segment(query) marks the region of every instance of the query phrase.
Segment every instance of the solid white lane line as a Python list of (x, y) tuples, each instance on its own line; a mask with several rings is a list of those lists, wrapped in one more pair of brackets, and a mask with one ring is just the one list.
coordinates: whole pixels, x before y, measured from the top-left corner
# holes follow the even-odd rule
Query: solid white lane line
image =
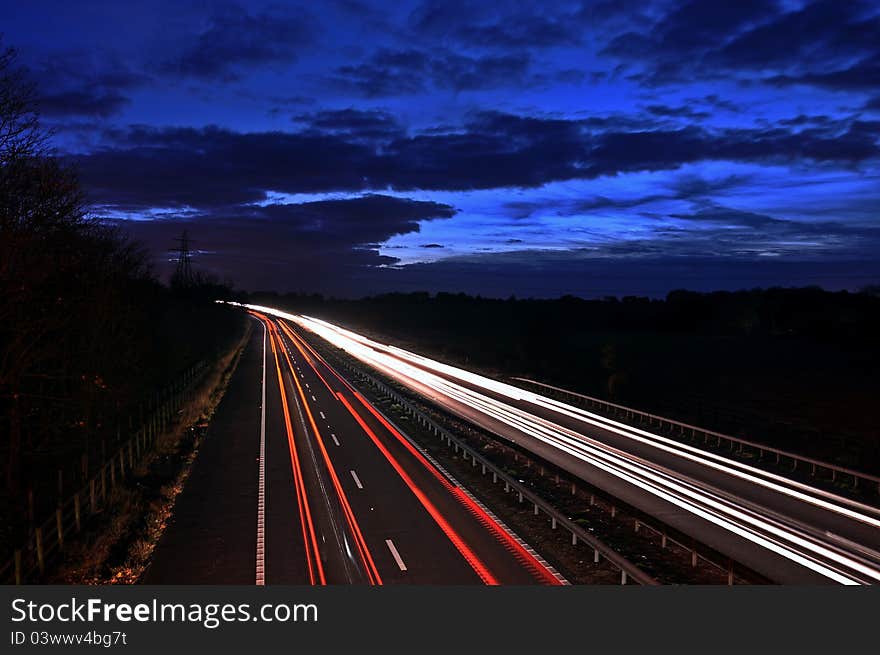
[(340, 446), (340, 443), (337, 438), (335, 434), (331, 434), (331, 436), (336, 446)]
[(263, 341), (262, 395), (261, 404), (261, 421), (259, 455), (258, 482), (257, 534), (256, 553), (256, 574), (255, 585), (260, 586), (265, 585), (265, 445), (266, 423), (266, 346), (267, 330), (263, 323), (264, 336)]
[(363, 486), (356, 473), (354, 470), (350, 470), (350, 472), (358, 489), (363, 489)]
[(407, 571), (407, 568), (398, 551), (391, 539), (386, 539), (385, 542), (389, 549), (394, 559), (401, 571)]

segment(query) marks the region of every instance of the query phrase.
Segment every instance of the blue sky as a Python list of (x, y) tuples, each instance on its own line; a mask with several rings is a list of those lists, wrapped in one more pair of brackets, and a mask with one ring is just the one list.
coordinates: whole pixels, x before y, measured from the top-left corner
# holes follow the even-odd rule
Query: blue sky
[(677, 0), (477, 3), (455, 1), (374, 3), (346, 0), (302, 4), (254, 2), (3, 2), (3, 44), (16, 48), (36, 85), (44, 123), (54, 128), (57, 151), (76, 165), (96, 213), (118, 223), (149, 247), (159, 273), (166, 274), (174, 237), (187, 227), (199, 247), (198, 266), (249, 289), (301, 290), (350, 295), (421, 288), (498, 295), (661, 295), (674, 288), (708, 289), (811, 284), (854, 289), (878, 281), (880, 186), (880, 7), (876, 3), (745, 0), (734, 3)]

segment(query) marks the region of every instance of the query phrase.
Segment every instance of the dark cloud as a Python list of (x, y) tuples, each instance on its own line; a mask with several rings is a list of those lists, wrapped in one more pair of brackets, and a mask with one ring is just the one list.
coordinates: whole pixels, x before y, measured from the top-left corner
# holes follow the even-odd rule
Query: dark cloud
[(197, 78), (212, 79), (236, 79), (249, 67), (277, 64), (288, 64), (294, 61), (302, 50), (313, 43), (317, 27), (314, 17), (304, 8), (275, 9), (258, 13), (251, 13), (237, 5), (230, 4), (217, 7), (203, 30), (193, 37), (190, 44), (174, 57), (165, 60), (160, 67), (161, 72)]
[(773, 227), (789, 226), (791, 223), (762, 214), (732, 209), (716, 205), (702, 209), (696, 212), (688, 214), (672, 214), (671, 217), (698, 222), (706, 222), (726, 226), (735, 226), (766, 230)]
[(117, 57), (109, 53), (81, 51), (77, 50), (54, 55), (33, 64), (29, 72), (36, 89), (36, 103), (41, 114), (54, 119), (74, 118), (78, 117), (107, 118), (121, 112), (131, 101), (129, 96), (132, 91), (149, 83), (152, 79), (144, 74), (137, 72)]
[(507, 54), (495, 56), (473, 57), (452, 54), (433, 60), (430, 73), (437, 88), (449, 88), (458, 91), (487, 89), (502, 86), (518, 86), (528, 84), (527, 74), (530, 66), (530, 57), (523, 54)]
[(409, 16), (408, 25), (418, 40), (429, 40), (446, 45), (452, 43), (475, 49), (492, 49), (519, 52), (542, 49), (582, 45), (590, 36), (591, 30), (602, 30), (626, 21), (638, 22), (647, 18), (653, 3), (649, 0), (591, 0), (584, 2), (550, 4), (528, 0), (502, 4), (475, 3), (464, 0), (426, 0), (418, 5)]
[(740, 174), (734, 174), (712, 179), (707, 179), (697, 174), (687, 173), (676, 177), (671, 186), (672, 197), (677, 199), (696, 200), (723, 192), (736, 187), (747, 187), (752, 181), (751, 176)]
[(702, 77), (716, 77), (734, 72), (751, 79), (781, 85), (800, 83), (839, 89), (875, 89), (880, 78), (880, 12), (875, 4), (857, 1), (816, 0), (794, 9), (773, 0), (751, 0), (727, 3), (711, 3), (694, 0), (675, 5), (641, 31), (630, 30), (613, 37), (603, 51), (638, 68), (637, 79), (646, 84), (662, 84)]
[(789, 119), (780, 119), (778, 122), (779, 125), (790, 126), (817, 125), (826, 125), (837, 121), (835, 121), (826, 115), (810, 115), (801, 114)]
[(711, 227), (695, 232), (688, 229), (682, 230), (677, 240), (678, 244), (691, 244), (710, 243), (722, 257), (732, 254), (756, 254), (768, 251), (791, 256), (809, 256), (811, 250), (815, 256), (833, 251), (838, 258), (864, 257), (880, 247), (880, 227), (872, 225), (853, 225), (828, 220), (816, 221), (802, 221), (779, 218), (759, 213), (730, 208), (711, 202), (705, 202), (701, 208), (689, 214), (672, 214), (671, 217)]
[(812, 85), (837, 90), (872, 91), (880, 86), (880, 53), (849, 66), (826, 72), (808, 72), (791, 75), (777, 75), (769, 77), (765, 81), (771, 84), (779, 86), (786, 86), (796, 84)]
[(197, 267), (222, 277), (233, 277), (238, 284), (250, 288), (283, 288), (296, 289), (325, 288), (329, 284), (350, 284), (352, 279), (372, 267), (395, 264), (396, 259), (378, 254), (377, 245), (394, 235), (419, 231), (419, 221), (450, 218), (456, 213), (453, 208), (444, 204), (378, 195), (367, 195), (355, 198), (292, 204), (240, 207), (217, 207), (194, 216), (146, 221), (122, 221), (121, 226), (135, 237), (143, 240), (153, 253), (157, 253), (156, 267), (162, 275), (170, 273), (169, 250), (182, 230), (187, 229), (200, 253), (196, 258)]
[(683, 163), (710, 160), (785, 162), (810, 160), (821, 162), (858, 162), (878, 156), (880, 152), (876, 143), (879, 132), (872, 125), (864, 125), (856, 121), (840, 132), (832, 133), (821, 130), (802, 130), (796, 133), (780, 128), (757, 129), (733, 128), (711, 131), (693, 127), (673, 131), (657, 130), (652, 132), (608, 133), (599, 135), (591, 152), (592, 168), (597, 174), (626, 171), (669, 169)]
[(461, 40), (484, 47), (507, 48), (540, 48), (576, 45), (582, 42), (585, 33), (575, 24), (545, 15), (536, 15), (528, 16), (520, 15), (508, 20), (493, 24), (466, 26), (458, 35)]
[(37, 101), (40, 114), (49, 117), (64, 117), (81, 116), (105, 118), (118, 113), (131, 102), (129, 98), (119, 93), (113, 92), (72, 90), (51, 94), (42, 94)]
[(664, 105), (650, 105), (645, 108), (650, 113), (657, 116), (666, 117), (682, 118), (694, 120), (705, 120), (711, 116), (710, 112), (701, 111), (697, 111), (690, 107), (686, 106), (673, 107)]
[(669, 4), (670, 9), (651, 22), (641, 22), (647, 28), (643, 31), (628, 31), (613, 38), (604, 50), (605, 53), (626, 59), (635, 59), (647, 62), (653, 61), (668, 68), (683, 64), (688, 59), (703, 55), (748, 27), (765, 21), (779, 13), (777, 3), (772, 0), (744, 0), (728, 3), (709, 3), (698, 0)]
[(352, 199), (326, 200), (290, 205), (270, 205), (252, 210), (252, 217), (295, 226), (301, 236), (314, 233), (318, 239), (338, 241), (353, 245), (372, 244), (385, 241), (393, 235), (419, 231), (419, 221), (431, 219), (450, 218), (457, 212), (451, 206), (440, 203), (399, 198), (375, 194), (371, 194)]
[(496, 88), (500, 86), (519, 86), (536, 82), (537, 78), (529, 77), (530, 57), (525, 54), (508, 54), (477, 56), (470, 56), (447, 51), (434, 51), (430, 53), (417, 49), (401, 50), (381, 49), (362, 63), (339, 67), (335, 73), (335, 81), (367, 97), (397, 96), (421, 92), (431, 88), (464, 91)]
[(728, 3), (709, 3), (699, 0), (692, 0), (680, 3), (653, 28), (654, 46), (659, 51), (673, 54), (694, 53), (703, 53), (707, 46), (711, 47), (739, 34), (750, 33), (749, 29), (762, 24), (778, 15), (779, 3), (775, 0), (740, 0)]
[(650, 195), (624, 199), (612, 199), (601, 195), (585, 200), (574, 202), (563, 212), (558, 213), (572, 215), (588, 213), (596, 210), (608, 208), (620, 209), (637, 207), (642, 205), (647, 204), (660, 200), (665, 200), (671, 197), (663, 194), (652, 194)]
[(504, 203), (503, 206), (510, 218), (521, 220), (530, 218), (537, 210), (547, 206), (547, 203), (532, 201), (511, 201)]
[(880, 50), (880, 19), (877, 15), (877, 7), (855, 0), (842, 3), (835, 0), (819, 0), (808, 3), (798, 10), (785, 13), (738, 35), (709, 57), (711, 63), (717, 62), (729, 68), (747, 68), (763, 70), (789, 66), (806, 67), (834, 65), (871, 55)]
[(553, 13), (539, 6), (526, 7), (521, 4), (506, 11), (497, 8), (475, 7), (473, 3), (466, 3), (446, 0), (442, 2), (431, 1), (421, 3), (410, 16), (410, 26), (420, 38), (429, 37), (447, 42), (456, 42), (482, 48), (495, 48), (508, 49), (556, 47), (581, 43), (585, 35), (581, 25), (571, 14), (564, 12)]
[[(846, 224), (829, 220), (812, 221), (794, 220), (725, 206), (709, 200), (693, 202), (694, 210), (686, 213), (673, 213), (664, 218), (676, 219), (679, 223), (659, 222), (651, 229), (652, 236), (638, 239), (599, 240), (591, 246), (570, 252), (545, 256), (532, 251), (509, 254), (504, 261), (510, 264), (519, 260), (526, 266), (533, 265), (531, 254), (547, 262), (549, 257), (568, 262), (590, 259), (611, 260), (621, 258), (627, 259), (664, 258), (668, 260), (711, 257), (734, 262), (745, 260), (758, 261), (766, 257), (782, 257), (788, 260), (817, 261), (828, 259), (855, 261), (868, 261), (880, 246), (880, 227), (872, 224)], [(623, 204), (607, 199), (600, 199), (594, 204)], [(634, 205), (648, 200), (643, 198), (631, 203)]]
[[(492, 112), (474, 113), (457, 132), (407, 136), (393, 131), (374, 130), (369, 137), (348, 133), (358, 125), (386, 126), (380, 114), (360, 113), (314, 115), (329, 131), (238, 133), (218, 128), (136, 128), (116, 133), (114, 146), (75, 158), (87, 187), (98, 204), (150, 207), (217, 206), (260, 201), (270, 191), (291, 193), (396, 189), (464, 190), (503, 187), (535, 187), (554, 181), (592, 178), (624, 172), (674, 169), (686, 163), (713, 160), (782, 163), (812, 161), (851, 165), (878, 156), (878, 121), (850, 121), (830, 126), (808, 127), (795, 132), (782, 127), (709, 130), (695, 127), (646, 131), (592, 130), (588, 121), (539, 118)], [(349, 132), (337, 131), (347, 125)]]
[(324, 131), (335, 134), (349, 135), (362, 138), (375, 139), (385, 139), (403, 135), (403, 129), (395, 115), (382, 110), (360, 110), (352, 108), (338, 110), (326, 110), (308, 114), (302, 114), (293, 118), (295, 122), (307, 125), (316, 130)]
[(593, 196), (589, 198), (577, 200), (549, 201), (520, 201), (505, 203), (504, 208), (508, 211), (511, 218), (521, 220), (530, 218), (536, 213), (542, 213), (560, 216), (577, 216), (594, 213), (598, 210), (632, 208), (659, 200), (668, 200), (673, 196), (664, 194), (652, 194), (630, 198), (611, 198), (601, 195)]
[(710, 94), (703, 97), (702, 100), (706, 103), (716, 108), (735, 113), (740, 113), (743, 109), (740, 105), (727, 99), (723, 99), (716, 94)]
[(611, 198), (600, 194), (588, 198), (571, 200), (555, 200), (517, 201), (505, 203), (504, 207), (512, 219), (527, 219), (537, 212), (551, 213), (560, 216), (575, 216), (589, 214), (606, 209), (629, 209), (660, 201), (681, 200), (704, 206), (710, 199), (729, 189), (748, 185), (751, 177), (743, 175), (730, 175), (715, 179), (707, 179), (695, 174), (690, 173), (676, 176), (670, 184), (667, 191), (623, 198)]
[(30, 66), (39, 86), (44, 87), (46, 91), (53, 90), (57, 91), (59, 87), (80, 87), (88, 85), (99, 89), (129, 90), (150, 82), (152, 78), (148, 75), (138, 71), (115, 54), (98, 50), (73, 50), (56, 53)]
[(115, 134), (117, 145), (75, 158), (83, 181), (94, 202), (129, 207), (191, 207), (220, 206), (264, 200), (267, 190), (288, 191), (312, 191), (355, 190), (372, 188), (364, 178), (377, 156), (371, 147), (332, 135), (270, 132), (243, 134), (219, 128), (178, 128), (158, 129), (138, 127)]
[(392, 182), (404, 188), (424, 188), (471, 189), (513, 186), (537, 186), (552, 180), (580, 177), (579, 163), (588, 157), (587, 143), (581, 126), (575, 121), (539, 119), (492, 112), (475, 114), (458, 134), (419, 135), (390, 142), (385, 151), (386, 159), (395, 162), (394, 167), (398, 172)]
[[(816, 0), (596, 0), (549, 3), (532, 0), (498, 3), (440, 0), (401, 4), (338, 0), (322, 3), (171, 3), (161, 0), (158, 11), (120, 2), (111, 10), (57, 14), (30, 2), (9, 17), (12, 32), (39, 34), (29, 46), (42, 53), (31, 62), (41, 102), (61, 149), (71, 153), (99, 216), (150, 219), (124, 223), (163, 254), (185, 226), (199, 241), (199, 264), (255, 287), (316, 289), (384, 287), (446, 288), (553, 289), (599, 285), (604, 276), (635, 274), (674, 279), (680, 262), (712, 255), (741, 272), (769, 257), (862, 257), (880, 250), (880, 238), (867, 226), (877, 196), (870, 188), (880, 149), (880, 21), (877, 2)], [(501, 248), (595, 242), (592, 247), (565, 253), (525, 252), (403, 267), (385, 252), (440, 256), (492, 247), (471, 243), (461, 226), (402, 241), (411, 245), (377, 246), (397, 234), (413, 234), (423, 220), (450, 218), (452, 206), (392, 197), (437, 192), (484, 208), (457, 219)], [(310, 203), (280, 204), (288, 193), (337, 198)], [(788, 168), (788, 179), (758, 179), (763, 165)], [(537, 215), (561, 215), (571, 220), (529, 221)], [(152, 126), (124, 126), (130, 119), (151, 122)], [(496, 266), (504, 275), (479, 279)], [(593, 185), (584, 180), (618, 177)], [(756, 206), (786, 210), (745, 211)]]
[(381, 49), (367, 60), (358, 64), (347, 65), (337, 68), (333, 79), (343, 86), (348, 87), (366, 97), (398, 96), (423, 92), (426, 87), (425, 73), (429, 66), (429, 57), (418, 50), (396, 51)]
[(486, 5), (478, 3), (469, 3), (464, 0), (425, 0), (417, 5), (410, 15), (408, 21), (411, 28), (417, 35), (446, 38), (458, 32), (463, 25), (468, 23), (472, 24), (490, 19), (493, 14), (492, 9)]

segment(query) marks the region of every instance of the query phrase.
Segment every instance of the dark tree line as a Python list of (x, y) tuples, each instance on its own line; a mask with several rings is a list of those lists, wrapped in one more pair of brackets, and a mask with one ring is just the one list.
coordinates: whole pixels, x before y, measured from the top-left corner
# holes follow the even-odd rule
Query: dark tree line
[(0, 54), (0, 453), (3, 457), (2, 513), (6, 520), (0, 541), (11, 537), (25, 519), (24, 491), (54, 484), (57, 469), (74, 461), (78, 469), (81, 455), (92, 456), (93, 467), (101, 456), (99, 444), (116, 439), (117, 429), (127, 429), (127, 417), (136, 414), (139, 404), (199, 359), (210, 357), (241, 328), (241, 318), (203, 299), (219, 290), (172, 292), (153, 279), (143, 250), (108, 225), (90, 215), (74, 171), (63, 164), (47, 146), (47, 135), (40, 125), (32, 93), (17, 67), (13, 50)]

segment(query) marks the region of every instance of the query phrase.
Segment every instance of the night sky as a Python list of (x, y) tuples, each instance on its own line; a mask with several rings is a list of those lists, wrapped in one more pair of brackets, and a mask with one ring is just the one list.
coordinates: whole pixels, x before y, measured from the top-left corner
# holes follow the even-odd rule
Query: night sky
[(246, 289), (297, 290), (352, 296), (392, 290), (463, 291), (495, 296), (662, 295), (675, 287), (703, 290), (819, 284), (831, 289), (856, 289), (880, 281), (880, 2), (739, 0), (731, 2), (673, 0), (503, 3), (330, 0), (299, 5), (257, 2), (0, 0), (0, 30), (36, 82), (44, 123), (54, 129), (57, 150), (76, 164), (95, 213), (119, 224), (150, 247), (158, 273), (168, 274), (175, 239), (186, 226), (198, 250), (196, 265)]

